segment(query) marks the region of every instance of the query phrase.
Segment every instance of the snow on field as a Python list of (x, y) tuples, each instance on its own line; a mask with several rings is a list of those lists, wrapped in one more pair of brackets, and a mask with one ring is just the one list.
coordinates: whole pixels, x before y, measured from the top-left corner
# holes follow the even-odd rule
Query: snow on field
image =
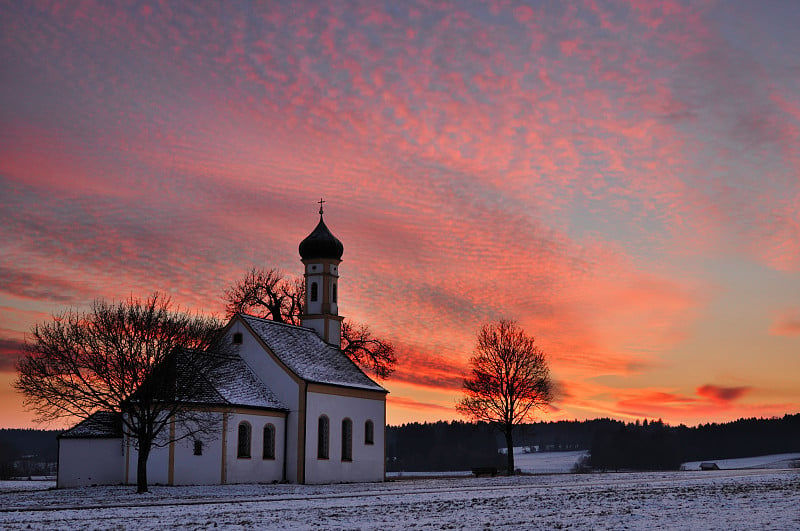
[(720, 469), (768, 469), (795, 468), (800, 467), (800, 453), (787, 453), (745, 458), (729, 459), (710, 459), (699, 461), (688, 462), (681, 465), (682, 470), (700, 470), (700, 463), (716, 463)]
[(41, 490), (52, 488), (55, 488), (56, 482), (53, 478), (46, 480), (6, 480), (0, 481), (0, 494), (11, 492)]
[(499, 527), (514, 528), (542, 528), (753, 529), (799, 529), (800, 470), (725, 470), (709, 472), (682, 472), (524, 476), (488, 478), (457, 478), (392, 481), (383, 483), (316, 486), (302, 485), (236, 485), (205, 487), (152, 487), (152, 492), (137, 496), (131, 486), (29, 491), (0, 491), (0, 528), (143, 529), (224, 527), (228, 528), (423, 529)]
[(526, 473), (566, 473), (571, 472), (575, 464), (583, 457), (588, 455), (588, 451), (545, 452), (530, 453), (518, 452), (515, 447), (514, 457), (515, 461), (515, 467)]
[[(535, 474), (548, 474), (569, 473), (581, 457), (588, 455), (588, 451), (542, 452), (526, 453), (522, 447), (514, 447), (515, 468), (524, 473)], [(408, 471), (387, 473), (387, 477), (392, 478), (432, 477), (443, 476), (449, 477), (456, 476), (471, 476), (471, 470), (444, 472), (420, 472)]]

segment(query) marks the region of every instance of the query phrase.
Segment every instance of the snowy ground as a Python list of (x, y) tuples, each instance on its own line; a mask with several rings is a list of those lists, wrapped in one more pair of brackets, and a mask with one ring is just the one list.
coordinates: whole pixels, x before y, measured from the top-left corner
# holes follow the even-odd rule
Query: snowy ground
[(515, 477), (406, 480), (381, 483), (320, 486), (284, 485), (237, 485), (206, 487), (153, 487), (149, 494), (136, 495), (131, 487), (102, 487), (54, 490), (20, 490), (11, 485), (0, 486), (0, 529), (34, 528), (85, 529), (241, 528), (362, 529), (534, 528), (735, 529), (800, 529), (800, 469), (781, 470), (742, 470), (732, 471), (520, 476)]
[[(588, 455), (588, 451), (546, 452), (526, 453), (522, 447), (514, 447), (515, 468), (526, 474), (547, 474), (568, 473), (572, 472), (574, 466), (582, 456)], [(388, 478), (396, 479), (417, 477), (458, 476), (472, 476), (471, 470), (450, 472), (393, 472), (387, 473)]]
[(800, 453), (788, 453), (786, 454), (777, 454), (755, 457), (717, 460), (711, 459), (700, 461), (687, 462), (681, 465), (682, 470), (700, 470), (700, 463), (716, 463), (719, 468), (728, 470), (739, 469), (771, 469), (794, 468), (800, 468)]

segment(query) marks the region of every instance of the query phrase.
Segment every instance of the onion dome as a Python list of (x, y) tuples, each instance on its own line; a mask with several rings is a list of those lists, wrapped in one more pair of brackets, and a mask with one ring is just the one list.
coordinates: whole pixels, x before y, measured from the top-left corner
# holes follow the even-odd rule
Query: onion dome
[(321, 259), (330, 259), (341, 260), (343, 252), (343, 245), (330, 231), (324, 223), (322, 215), (322, 208), (320, 208), (320, 221), (316, 227), (299, 245), (299, 251), (300, 255), (303, 260)]

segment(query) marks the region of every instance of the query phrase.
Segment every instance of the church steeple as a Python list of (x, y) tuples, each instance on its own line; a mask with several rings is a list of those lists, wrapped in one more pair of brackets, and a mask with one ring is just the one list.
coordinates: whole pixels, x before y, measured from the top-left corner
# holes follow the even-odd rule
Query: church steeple
[(318, 225), (299, 245), (301, 260), (305, 267), (305, 285), (306, 289), (305, 310), (301, 318), (302, 326), (313, 328), (324, 341), (338, 348), (341, 343), (341, 322), (343, 318), (338, 315), (338, 269), (343, 252), (343, 244), (330, 232), (323, 219), (323, 207), (324, 201), (320, 199), (320, 219)]

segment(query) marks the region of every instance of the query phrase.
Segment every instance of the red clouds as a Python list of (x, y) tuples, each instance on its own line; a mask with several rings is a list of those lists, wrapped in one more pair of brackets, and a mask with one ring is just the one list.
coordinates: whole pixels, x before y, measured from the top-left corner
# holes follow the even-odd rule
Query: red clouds
[(696, 392), (699, 396), (711, 399), (716, 402), (725, 403), (735, 401), (742, 397), (752, 389), (746, 386), (734, 387), (724, 387), (708, 384), (707, 384), (697, 388)]
[[(799, 47), (792, 13), (780, 6), (736, 7), (664, 1), (623, 3), (588, 1), (577, 3), (379, 3), (276, 3), (237, 5), (155, 3), (13, 4), (0, 7), (0, 63), (4, 76), (0, 115), (4, 125), (0, 151), (0, 303), (16, 312), (11, 336), (19, 337), (35, 319), (60, 306), (163, 289), (193, 308), (218, 312), (223, 288), (255, 264), (300, 273), (295, 245), (314, 225), (315, 200), (322, 194), (329, 201), (326, 220), (345, 245), (341, 311), (396, 342), (402, 363), (388, 386), (399, 409), (427, 411), (457, 397), (476, 329), (484, 321), (506, 316), (520, 321), (550, 356), (554, 373), (567, 389), (552, 416), (645, 415), (654, 410), (678, 419), (748, 405), (779, 376), (703, 335), (729, 326), (714, 304), (743, 307), (762, 317), (748, 334), (748, 347), (766, 349), (764, 327), (788, 350), (798, 334), (798, 312), (775, 312), (797, 304), (796, 275), (800, 268), (799, 103), (791, 51)], [(757, 372), (752, 392), (710, 387), (702, 376), (679, 369), (689, 359), (720, 358), (722, 350), (737, 361), (721, 381), (739, 381)], [(780, 403), (799, 404), (800, 397), (784, 391)], [(721, 262), (744, 274), (725, 277)]]

